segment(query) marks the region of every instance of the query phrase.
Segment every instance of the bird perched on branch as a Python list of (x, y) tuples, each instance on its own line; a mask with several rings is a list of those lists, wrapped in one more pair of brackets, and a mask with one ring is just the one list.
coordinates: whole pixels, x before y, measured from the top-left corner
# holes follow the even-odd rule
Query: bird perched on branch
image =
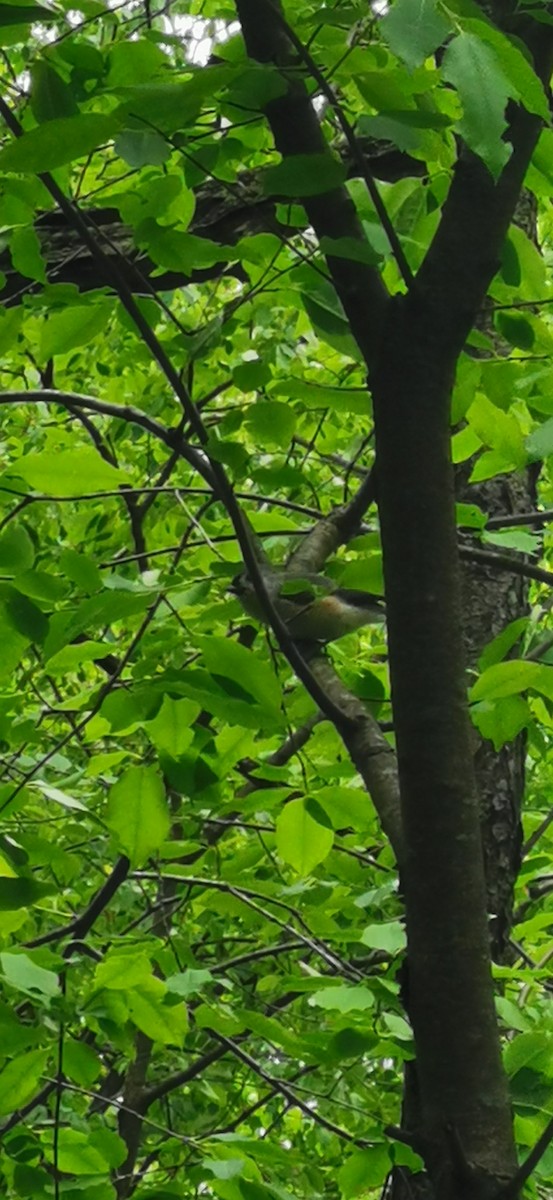
[[(306, 574), (296, 578), (285, 572), (261, 571), (267, 592), (278, 614), (286, 624), (292, 637), (296, 640), (330, 642), (366, 625), (381, 622), (385, 619), (385, 605), (382, 598), (367, 591), (342, 588), (326, 577), (318, 574)], [(233, 579), (229, 591), (237, 597), (245, 612), (259, 621), (267, 623), (268, 618), (247, 573), (243, 572)]]

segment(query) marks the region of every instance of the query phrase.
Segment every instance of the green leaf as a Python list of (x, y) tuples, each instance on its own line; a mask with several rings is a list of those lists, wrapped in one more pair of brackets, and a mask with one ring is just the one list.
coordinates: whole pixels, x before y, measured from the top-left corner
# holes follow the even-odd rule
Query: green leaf
[(230, 1180), (242, 1174), (245, 1166), (245, 1159), (234, 1156), (226, 1159), (204, 1159), (202, 1165), (204, 1170), (208, 1170), (216, 1178), (222, 1180)]
[(529, 58), (525, 56), (522, 48), (523, 42), (518, 45), (499, 29), (490, 22), (466, 17), (463, 21), (464, 29), (492, 47), (502, 70), (512, 89), (511, 95), (522, 103), (527, 110), (541, 116), (546, 124), (550, 124), (550, 110), (542, 83), (532, 68)]
[(44, 324), (40, 341), (40, 357), (42, 361), (47, 361), (57, 354), (64, 354), (78, 347), (85, 345), (105, 329), (112, 312), (111, 301), (97, 304), (89, 304), (66, 308), (50, 316)]
[(99, 1057), (89, 1045), (70, 1037), (64, 1042), (63, 1051), (63, 1069), (66, 1076), (78, 1085), (86, 1088), (90, 1088), (102, 1071), (102, 1063)]
[(483, 444), (498, 452), (506, 465), (521, 467), (526, 464), (527, 456), (521, 427), (513, 414), (505, 412), (490, 402), (484, 394), (479, 392), (467, 412), (467, 419), (472, 430), (474, 430)]
[(94, 561), (86, 555), (78, 552), (67, 546), (62, 551), (59, 557), (59, 565), (64, 574), (85, 592), (89, 594), (99, 591), (103, 585), (102, 576)]
[(329, 408), (334, 411), (368, 416), (369, 403), (365, 387), (341, 388), (318, 384), (292, 377), (291, 379), (275, 384), (271, 389), (271, 395), (284, 395), (292, 399), (300, 399), (309, 409), (318, 410)]
[(504, 1055), (504, 1061), (505, 1069), (509, 1077), (513, 1077), (517, 1072), (525, 1068), (551, 1077), (551, 1057), (553, 1046), (553, 1039), (549, 1033), (542, 1029), (520, 1034), (506, 1044)]
[(484, 649), (479, 660), (479, 669), (483, 671), (504, 659), (508, 653), (523, 637), (528, 627), (528, 617), (522, 617), (509, 623)]
[(358, 1195), (383, 1186), (392, 1167), (388, 1146), (377, 1144), (367, 1149), (358, 1151), (345, 1160), (338, 1173), (338, 1184), (344, 1200), (350, 1200)]
[(553, 453), (553, 416), (532, 432), (526, 439), (525, 446), (529, 456), (532, 461), (544, 459)]
[(194, 702), (186, 699), (176, 700), (165, 694), (160, 710), (155, 718), (147, 723), (146, 728), (149, 736), (158, 750), (167, 754), (174, 758), (181, 756), (190, 746), (194, 737), (194, 724), (200, 712), (200, 706)]
[[(482, 673), (470, 690), (469, 695), (472, 702), (479, 701), (485, 699), (490, 700), (523, 692), (530, 688), (542, 691), (547, 684), (547, 674), (543, 674), (549, 670), (536, 662), (514, 659), (509, 661), (498, 663), (490, 667)], [(553, 688), (553, 673), (550, 687), (547, 693)]]
[(0, 536), (0, 573), (7, 575), (16, 575), (33, 566), (35, 554), (33, 543), (25, 527), (12, 522)]
[(165, 982), (168, 990), (180, 996), (185, 999), (192, 995), (196, 995), (202, 991), (206, 985), (214, 983), (215, 981), (213, 976), (209, 970), (188, 968), (184, 971), (168, 977)]
[(375, 1001), (373, 993), (365, 985), (343, 985), (341, 986), (331, 986), (314, 993), (309, 999), (309, 1005), (338, 1011), (344, 1014), (357, 1010), (363, 1011), (374, 1007)]
[(261, 360), (253, 360), (240, 363), (233, 370), (232, 374), (234, 383), (241, 391), (248, 392), (254, 391), (264, 387), (271, 379), (271, 371), (269, 365)]
[(447, 45), (442, 64), (443, 78), (456, 87), (463, 105), (463, 116), (458, 125), (459, 132), (471, 150), (483, 160), (495, 179), (510, 158), (511, 146), (501, 139), (506, 129), (505, 109), (509, 98), (517, 98), (515, 89), (505, 74), (493, 49), (472, 33), (461, 32)]
[(41, 244), (33, 226), (17, 228), (10, 237), (10, 253), (14, 269), (27, 278), (43, 283), (46, 283), (46, 275), (45, 264), (41, 249)]
[(40, 966), (36, 963), (25, 953), (12, 953), (5, 951), (0, 954), (0, 963), (3, 975), (7, 983), (16, 989), (32, 997), (50, 999), (59, 994), (60, 988), (58, 979), (55, 973)]
[(78, 670), (83, 665), (103, 658), (113, 652), (113, 644), (90, 641), (84, 641), (76, 645), (67, 646), (47, 660), (49, 674), (55, 677), (63, 677)]
[(249, 408), (246, 420), (246, 425), (259, 445), (277, 446), (283, 449), (287, 449), (294, 435), (296, 427), (296, 414), (290, 406), (278, 401), (263, 400)]
[(39, 58), (31, 66), (31, 109), (38, 124), (58, 118), (74, 117), (79, 111), (72, 89), (61, 77), (51, 64), (43, 58)]
[(104, 959), (96, 968), (94, 976), (94, 982), (97, 987), (124, 991), (143, 983), (148, 983), (152, 976), (152, 969), (148, 957), (144, 954), (131, 948), (124, 948), (120, 951), (114, 950), (109, 952)]
[(2, 616), (4, 620), (11, 628), (15, 632), (30, 642), (43, 643), (48, 633), (49, 625), (48, 620), (42, 610), (33, 601), (13, 587), (7, 585), (0, 588)]
[(230, 78), (232, 71), (226, 66), (218, 65), (200, 69), (189, 68), (192, 78), (185, 82), (169, 83), (146, 83), (121, 89), (125, 99), (115, 113), (116, 118), (127, 125), (132, 118), (137, 128), (150, 128), (154, 120), (156, 130), (171, 133), (184, 128), (198, 117), (205, 99), (211, 103), (215, 91)]
[(110, 50), (108, 58), (108, 68), (107, 83), (109, 87), (116, 87), (135, 84), (142, 84), (164, 67), (168, 66), (170, 61), (164, 52), (150, 41), (143, 38), (131, 41), (116, 42)]
[(1, 876), (0, 881), (0, 911), (12, 911), (29, 907), (38, 902), (46, 896), (55, 894), (55, 888), (51, 885), (41, 882), (37, 879), (30, 877), (11, 877)]
[(0, 170), (36, 174), (48, 172), (89, 154), (111, 138), (117, 130), (117, 122), (113, 117), (89, 113), (71, 117), (63, 117), (51, 120), (23, 134), (0, 152)]
[(306, 802), (302, 799), (295, 799), (286, 804), (276, 821), (276, 843), (278, 853), (282, 860), (290, 865), (302, 876), (310, 874), (314, 867), (326, 859), (333, 846), (334, 836), (332, 830), (316, 821), (308, 810)]
[(106, 822), (111, 832), (115, 834), (120, 848), (129, 858), (133, 866), (141, 866), (160, 846), (167, 836), (170, 826), (170, 821), (164, 786), (160, 775), (154, 767), (130, 767), (109, 793)]
[(378, 924), (370, 925), (365, 928), (361, 936), (361, 942), (372, 949), (382, 950), (394, 955), (404, 949), (406, 945), (406, 938), (404, 926), (398, 921), (388, 921)]
[(367, 793), (361, 788), (349, 788), (336, 785), (317, 789), (316, 796), (317, 800), (329, 817), (334, 829), (341, 829), (351, 827), (356, 830), (365, 830), (374, 826), (374, 813)]
[(59, 14), (56, 10), (32, 3), (27, 4), (11, 3), (0, 3), (0, 28), (30, 24), (37, 22), (44, 23), (59, 21)]
[(126, 130), (116, 136), (114, 140), (114, 152), (132, 168), (139, 168), (146, 165), (159, 166), (168, 160), (172, 152), (172, 147), (169, 142), (154, 130)]
[(108, 463), (92, 448), (84, 447), (79, 449), (54, 452), (42, 451), (19, 458), (14, 466), (14, 472), (36, 490), (55, 495), (68, 496), (78, 496), (82, 491), (112, 489), (129, 481), (129, 475)]
[(165, 985), (159, 980), (152, 977), (148, 982), (130, 989), (126, 998), (131, 1017), (136, 1026), (153, 1041), (166, 1045), (181, 1046), (188, 1026), (187, 1012), (184, 1003), (171, 1006), (164, 1003), (166, 991)]
[(0, 1115), (4, 1116), (24, 1106), (37, 1090), (43, 1072), (48, 1058), (48, 1052), (41, 1050), (32, 1050), (13, 1059), (4, 1066), (0, 1072)]
[(273, 671), (244, 647), (226, 638), (220, 637), (208, 637), (202, 639), (201, 645), (203, 657), (207, 668), (216, 680), (225, 679), (233, 681), (241, 687), (243, 696), (252, 696), (262, 708), (272, 717), (280, 713), (281, 695)]
[(292, 154), (275, 167), (267, 168), (263, 177), (263, 189), (266, 195), (278, 195), (300, 198), (324, 193), (340, 186), (346, 180), (346, 167), (329, 153), (316, 154)]
[(503, 312), (499, 311), (495, 317), (495, 322), (499, 332), (512, 346), (524, 350), (531, 350), (535, 342), (535, 331), (530, 321), (520, 314)]
[[(60, 1171), (77, 1176), (91, 1176), (107, 1174), (109, 1164), (97, 1147), (92, 1144), (89, 1133), (81, 1132), (75, 1129), (61, 1127), (58, 1134), (56, 1166)], [(49, 1147), (44, 1147), (44, 1153), (48, 1160), (52, 1162), (53, 1150)]]
[(438, 7), (436, 0), (396, 0), (380, 21), (381, 30), (392, 51), (412, 69), (417, 67), (444, 42), (450, 31), (450, 23)]
[(516, 737), (525, 728), (531, 723), (532, 713), (527, 701), (517, 694), (492, 701), (484, 701), (471, 706), (471, 718), (482, 737), (491, 740), (496, 751)]

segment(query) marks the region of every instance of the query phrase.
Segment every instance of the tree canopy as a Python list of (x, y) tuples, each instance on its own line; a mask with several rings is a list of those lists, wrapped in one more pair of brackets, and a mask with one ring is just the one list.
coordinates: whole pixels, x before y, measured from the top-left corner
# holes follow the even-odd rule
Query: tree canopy
[[(206, 1195), (223, 1200), (509, 1197), (549, 1194), (553, 1172), (551, 975), (553, 642), (550, 623), (553, 420), (550, 250), (553, 147), (549, 103), (553, 42), (549, 4), (480, 6), (471, 0), (289, 1), (138, 0), (29, 3), (0, 3), (3, 140), (0, 149), (0, 408), (4, 457), (0, 479), (0, 1170), (2, 1195), (40, 1200), (159, 1200)], [(266, 585), (275, 569), (300, 579), (322, 570), (339, 587), (386, 595), (387, 619), (325, 646), (294, 641)], [(251, 622), (228, 587), (245, 565), (267, 623)]]

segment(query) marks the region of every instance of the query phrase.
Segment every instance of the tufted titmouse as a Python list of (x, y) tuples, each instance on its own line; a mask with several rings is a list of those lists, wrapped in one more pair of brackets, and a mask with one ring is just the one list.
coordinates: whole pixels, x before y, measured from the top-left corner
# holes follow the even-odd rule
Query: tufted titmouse
[[(385, 619), (385, 606), (382, 598), (366, 591), (341, 588), (324, 576), (316, 574), (306, 574), (295, 578), (285, 572), (262, 572), (267, 591), (280, 617), (288, 626), (291, 635), (294, 639), (327, 642), (335, 640), (365, 625), (380, 622)], [(245, 571), (234, 578), (229, 589), (239, 600), (246, 613), (265, 623), (266, 617), (261, 604)]]

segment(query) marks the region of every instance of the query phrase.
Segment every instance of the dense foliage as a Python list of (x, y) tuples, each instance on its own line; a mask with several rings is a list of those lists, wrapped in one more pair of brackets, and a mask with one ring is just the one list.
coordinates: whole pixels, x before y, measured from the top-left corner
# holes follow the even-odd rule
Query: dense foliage
[[(359, 0), (321, 7), (308, 0), (290, 2), (288, 19), (307, 54), (292, 67), (311, 92), (331, 154), (279, 156), (263, 110), (286, 89), (278, 67), (248, 60), (233, 4), (182, 0), (159, 8), (139, 3), (22, 4), (0, 4), (4, 140), (0, 155), (3, 290), (0, 320), (3, 462), (0, 480), (0, 782), (1, 1185), (5, 1197), (162, 1200), (201, 1193), (227, 1200), (284, 1200), (291, 1196), (379, 1194), (393, 1167), (419, 1171), (421, 1157), (386, 1130), (400, 1125), (403, 1069), (415, 1052), (400, 979), (405, 939), (394, 852), (355, 762), (268, 632), (252, 627), (227, 589), (242, 560), (229, 484), (273, 564), (282, 564), (326, 515), (347, 511), (374, 460), (368, 371), (323, 256), (377, 268), (390, 293), (404, 292), (436, 233), (461, 139), (496, 181), (509, 159), (505, 107), (519, 102), (548, 122), (548, 101), (525, 53), (467, 0), (445, 5), (396, 0), (384, 17)], [(526, 841), (508, 955), (495, 969), (505, 1060), (522, 1154), (534, 1145), (551, 1113), (553, 1025), (548, 1001), (551, 936), (550, 748), (552, 717), (546, 515), (489, 517), (483, 501), (457, 505), (461, 544), (484, 553), (483, 572), (513, 572), (533, 578), (532, 604), (487, 645), (469, 680), (472, 718), (482, 736), (507, 758), (515, 738), (527, 737)], [(553, 449), (549, 250), (553, 134), (543, 129), (525, 181), (540, 210), (540, 245), (512, 224), (490, 292), (489, 313), (459, 359), (453, 403), (453, 454), (479, 486), (540, 463), (540, 508), (552, 502), (547, 460)], [(322, 662), (370, 717), (392, 764), (394, 737), (385, 630), (375, 625), (332, 645)], [(365, 510), (324, 569), (342, 585), (383, 593), (382, 552), (375, 504)], [(317, 239), (301, 203), (346, 183), (367, 240)], [(356, 129), (388, 213), (384, 226), (346, 133)], [(551, 1187), (552, 1150), (537, 1165), (532, 1187)]]

